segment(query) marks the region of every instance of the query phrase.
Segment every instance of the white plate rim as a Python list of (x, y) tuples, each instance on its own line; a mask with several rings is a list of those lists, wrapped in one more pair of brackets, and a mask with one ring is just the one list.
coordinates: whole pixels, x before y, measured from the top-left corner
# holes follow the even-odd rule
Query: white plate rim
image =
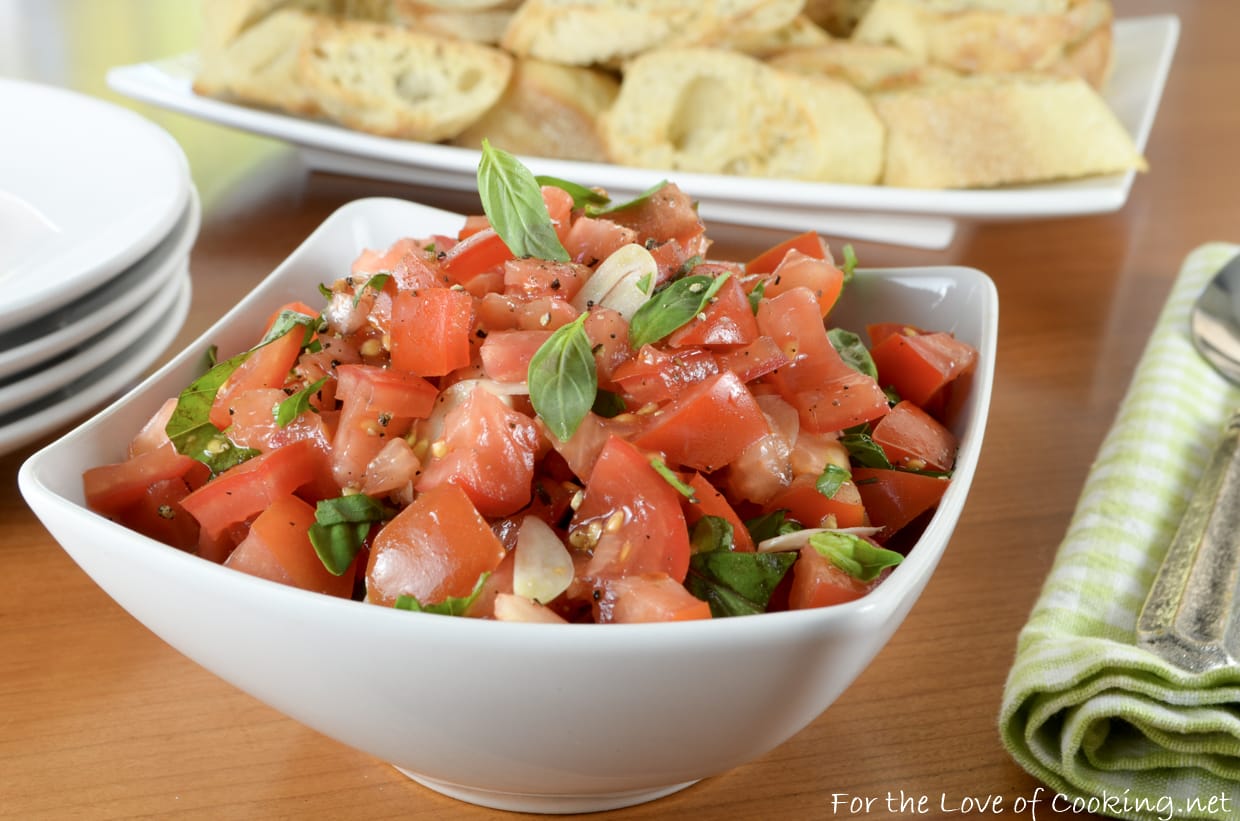
[(99, 287), (51, 314), (0, 335), (0, 381), (65, 351), (127, 315), (164, 285), (168, 284), (180, 270), (196, 239), (201, 220), (201, 204), (196, 192), (192, 192), (189, 205), (172, 231), (151, 252)]
[[(1119, 210), (1125, 203), (1135, 178), (1135, 172), (1076, 181), (984, 190), (925, 190), (708, 175), (529, 157), (523, 159), (534, 171), (600, 185), (617, 194), (636, 193), (665, 178), (671, 178), (701, 201), (727, 207), (730, 222), (744, 219), (745, 209), (762, 214), (768, 226), (776, 220), (791, 228), (810, 214), (868, 212), (878, 216), (898, 214), (945, 218), (968, 218), (986, 221), (1095, 214)], [(309, 150), (309, 158), (323, 169), (366, 174), (385, 173), (390, 178), (464, 190), (476, 190), (477, 150), (385, 138), (356, 132), (331, 124), (199, 96), (191, 88), (196, 55), (187, 54), (165, 60), (112, 68), (106, 76), (111, 88), (128, 96), (213, 122), (283, 140)], [(1115, 24), (1115, 72), (1104, 96), (1112, 106), (1122, 105), (1121, 119), (1141, 151), (1147, 144), (1178, 40), (1181, 21), (1174, 14), (1116, 19)], [(365, 161), (351, 166), (349, 159)]]
[(176, 300), (150, 332), (92, 372), (67, 385), (62, 386), (49, 395), (38, 397), (18, 410), (0, 416), (0, 454), (8, 453), (29, 443), (82, 415), (124, 389), (162, 355), (175, 338), (187, 317), (192, 295), (192, 284), (189, 271), (185, 266), (181, 275)]
[[(60, 242), (47, 241), (9, 261), (0, 275), (6, 294), (0, 306), (0, 323), (17, 324), (60, 307), (136, 262), (166, 236), (183, 213), (191, 192), (189, 164), (180, 146), (170, 134), (136, 112), (104, 100), (64, 88), (30, 81), (0, 77), (0, 107), (37, 112), (37, 117), (69, 120), (95, 150), (100, 148), (103, 134), (112, 139), (124, 138), (124, 160), (129, 171), (147, 181), (145, 196), (116, 210), (120, 220), (96, 227), (95, 222), (104, 222), (100, 213), (73, 212), (67, 221), (63, 209), (55, 215), (62, 221), (91, 224), (84, 234), (76, 223), (67, 235), (55, 232)], [(8, 189), (0, 178), (0, 192), (50, 219), (48, 202)], [(22, 156), (22, 162), (47, 162), (49, 176), (65, 175), (64, 156)], [(50, 208), (73, 209), (60, 201)], [(135, 200), (118, 188), (111, 193)], [(21, 284), (21, 288), (2, 281), (11, 278)], [(87, 171), (80, 184), (93, 182)], [(0, 132), (0, 150), (5, 149), (4, 134)]]

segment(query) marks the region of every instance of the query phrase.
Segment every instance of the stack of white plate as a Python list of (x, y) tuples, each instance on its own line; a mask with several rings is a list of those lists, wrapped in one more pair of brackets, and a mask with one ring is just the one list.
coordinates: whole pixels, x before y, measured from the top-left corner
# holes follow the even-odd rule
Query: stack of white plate
[(0, 453), (8, 452), (51, 432), (129, 387), (158, 359), (175, 338), (187, 315), (191, 291), (188, 261), (200, 225), (200, 207), (183, 151), (169, 134), (135, 113), (104, 101), (51, 86), (0, 78), (0, 277)]

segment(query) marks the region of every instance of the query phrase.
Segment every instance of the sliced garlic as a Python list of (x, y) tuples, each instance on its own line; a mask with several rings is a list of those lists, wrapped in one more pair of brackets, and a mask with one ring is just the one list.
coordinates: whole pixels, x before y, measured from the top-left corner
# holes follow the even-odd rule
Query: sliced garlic
[(649, 299), (658, 275), (658, 264), (648, 250), (640, 244), (632, 243), (620, 247), (603, 261), (595, 270), (571, 302), (578, 311), (586, 311), (590, 306), (599, 305), (613, 309), (622, 314), (626, 320), (630, 320), (634, 312)]
[(558, 536), (550, 526), (536, 516), (527, 515), (519, 528), (515, 550), (513, 573), (513, 587), (515, 593), (528, 599), (544, 604), (554, 599), (568, 588), (573, 579), (574, 569), (571, 556)]

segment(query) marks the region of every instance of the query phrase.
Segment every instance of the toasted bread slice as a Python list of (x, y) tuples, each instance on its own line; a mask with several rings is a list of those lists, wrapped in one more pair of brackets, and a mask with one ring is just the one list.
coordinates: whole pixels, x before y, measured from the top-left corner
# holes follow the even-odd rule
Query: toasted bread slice
[(882, 156), (881, 124), (861, 93), (843, 83), (825, 77), (810, 81), (778, 71), (758, 60), (732, 51), (701, 48), (651, 50), (627, 64), (617, 101), (600, 119), (604, 141), (614, 162), (630, 165), (697, 172), (875, 183)]
[(845, 81), (867, 93), (904, 87), (926, 85), (953, 78), (958, 74), (947, 67), (928, 64), (896, 47), (837, 39), (809, 48), (791, 49), (768, 58), (768, 64), (780, 70), (810, 76), (831, 76)]
[(494, 45), (498, 44), (512, 19), (517, 3), (506, 0), (500, 4), (487, 7), (452, 6), (443, 2), (429, 3), (425, 0), (390, 0), (389, 19), (395, 23), (428, 34), (455, 39)]
[(494, 105), (506, 87), (512, 71), (512, 58), (497, 49), (480, 44), (450, 40), (390, 25), (353, 20), (319, 18), (307, 44), (299, 54), (299, 78), (327, 116), (348, 127), (380, 135), (425, 141), (438, 141), (454, 137)]
[(759, 58), (767, 58), (791, 49), (804, 49), (816, 47), (830, 42), (830, 35), (806, 16), (798, 15), (789, 22), (775, 29), (767, 30), (733, 29), (711, 39), (708, 45), (741, 52)]
[(876, 94), (870, 98), (888, 130), (884, 184), (916, 188), (977, 188), (1075, 178), (1145, 169), (1146, 164), (1132, 140), (1095, 90), (1079, 77), (1039, 75), (992, 75), (964, 77), (945, 83)]
[(1029, 0), (1001, 3), (995, 0), (876, 0), (852, 34), (857, 42), (893, 45), (924, 61), (971, 73), (1002, 73), (1045, 70), (1060, 63), (1074, 28), (1067, 15), (1067, 0)]
[(225, 27), (233, 33), (226, 39), (214, 40), (202, 49), (200, 68), (194, 79), (193, 88), (196, 93), (311, 116), (321, 113), (317, 102), (298, 79), (299, 53), (308, 42), (321, 17), (311, 12), (292, 8), (276, 10), (265, 16), (243, 20), (239, 17), (215, 21), (222, 27), (216, 30), (222, 38)]
[(803, 0), (714, 0), (708, 3), (685, 0), (526, 0), (517, 10), (501, 42), (503, 48), (516, 55), (575, 65), (615, 65), (650, 50), (673, 44), (681, 46), (704, 44), (738, 30), (771, 31), (791, 22), (798, 14)]
[(483, 139), (514, 154), (600, 162), (609, 161), (598, 127), (598, 116), (611, 105), (619, 91), (619, 82), (613, 75), (598, 69), (527, 59), (517, 61), (509, 84), (500, 101), (452, 141), (456, 145), (479, 148)]

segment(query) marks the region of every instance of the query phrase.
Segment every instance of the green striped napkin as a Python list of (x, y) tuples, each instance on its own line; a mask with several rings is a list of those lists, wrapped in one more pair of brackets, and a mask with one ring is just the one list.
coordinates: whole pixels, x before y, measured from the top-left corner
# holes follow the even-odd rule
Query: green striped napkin
[(1114, 422), (1088, 474), (1079, 503), (1033, 612), (1019, 636), (1014, 664), (1006, 683), (999, 724), (1004, 745), (1022, 766), (1057, 792), (1057, 805), (1130, 819), (1240, 819), (1240, 667), (1219, 668), (1205, 674), (1186, 673), (1136, 646), (1135, 623), (1188, 499), (1232, 411), (1240, 406), (1240, 390), (1214, 371), (1194, 350), (1186, 329), (1190, 307), (1213, 273), (1240, 250), (1235, 244), (1211, 243), (1197, 248), (1186, 258)]

